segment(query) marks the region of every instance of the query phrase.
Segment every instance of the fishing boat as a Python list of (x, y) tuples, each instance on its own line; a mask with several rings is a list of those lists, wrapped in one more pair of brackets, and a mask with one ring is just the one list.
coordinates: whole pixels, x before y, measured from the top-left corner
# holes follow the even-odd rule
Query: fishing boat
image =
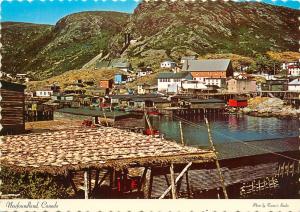
[(162, 114), (157, 110), (150, 110), (152, 111), (147, 111), (147, 114), (151, 116), (157, 116)]

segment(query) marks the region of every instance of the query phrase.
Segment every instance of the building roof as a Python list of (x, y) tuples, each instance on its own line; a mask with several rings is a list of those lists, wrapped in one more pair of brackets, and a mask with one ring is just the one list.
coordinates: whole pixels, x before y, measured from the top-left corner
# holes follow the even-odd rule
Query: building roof
[(295, 79), (288, 83), (290, 85), (299, 85), (300, 87), (300, 78), (296, 78), (298, 79)]
[(5, 89), (17, 91), (21, 91), (24, 92), (24, 90), (26, 87), (25, 85), (14, 83), (2, 80), (0, 80), (1, 85), (1, 89)]
[(195, 56), (184, 56), (180, 59), (183, 60), (193, 60), (197, 57)]
[(163, 61), (160, 63), (168, 62), (175, 63), (175, 62), (169, 59)]
[(231, 61), (229, 60), (231, 59), (209, 59), (205, 60), (189, 60), (184, 62), (183, 64), (182, 71), (226, 71), (229, 67)]
[(190, 101), (188, 102), (195, 103), (226, 103), (226, 101), (221, 99), (191, 99), (187, 101)]
[(179, 79), (186, 78), (189, 74), (190, 76), (190, 73), (185, 71), (186, 72), (179, 72), (175, 73), (171, 72), (160, 72), (158, 75), (159, 80), (161, 78), (177, 79)]
[(155, 98), (162, 97), (165, 95), (157, 94), (151, 94), (135, 95), (127, 94), (121, 95), (122, 94), (118, 95), (110, 95), (108, 96), (112, 99), (126, 99), (141, 98)]
[(212, 152), (207, 150), (203, 150), (198, 148), (182, 146), (176, 143), (159, 138), (155, 138), (144, 135), (109, 127), (102, 127), (100, 128), (78, 128), (42, 133), (37, 133), (3, 137), (0, 147), (2, 153), (0, 158), (1, 166), (5, 166), (16, 171), (28, 171), (45, 172), (53, 174), (64, 173), (68, 171), (82, 170), (88, 168), (111, 168), (120, 169), (132, 166), (141, 166), (162, 165), (172, 163), (180, 163), (193, 161), (202, 162), (212, 161), (214, 158)]

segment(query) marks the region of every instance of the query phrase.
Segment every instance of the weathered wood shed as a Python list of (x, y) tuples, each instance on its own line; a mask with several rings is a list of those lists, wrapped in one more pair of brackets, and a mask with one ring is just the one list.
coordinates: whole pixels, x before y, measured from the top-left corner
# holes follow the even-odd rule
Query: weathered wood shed
[(2, 135), (23, 133), (25, 130), (25, 121), (24, 117), (25, 103), (25, 97), (24, 90), (26, 86), (19, 84), (9, 82), (2, 80), (0, 80), (1, 85), (0, 88), (0, 94), (2, 98), (1, 102), (0, 100), (0, 105), (2, 109), (1, 114), (2, 117), (0, 122), (3, 128), (0, 133)]

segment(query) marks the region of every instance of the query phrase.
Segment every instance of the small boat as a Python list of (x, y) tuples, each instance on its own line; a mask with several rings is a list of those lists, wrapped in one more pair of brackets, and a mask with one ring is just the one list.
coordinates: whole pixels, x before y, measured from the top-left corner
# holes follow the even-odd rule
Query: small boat
[(150, 135), (159, 136), (160, 134), (160, 132), (158, 130), (154, 129), (150, 130), (148, 127), (145, 131), (144, 129), (144, 134), (146, 135)]
[(148, 111), (147, 114), (153, 116), (157, 116), (162, 114), (158, 111), (154, 110), (152, 111)]

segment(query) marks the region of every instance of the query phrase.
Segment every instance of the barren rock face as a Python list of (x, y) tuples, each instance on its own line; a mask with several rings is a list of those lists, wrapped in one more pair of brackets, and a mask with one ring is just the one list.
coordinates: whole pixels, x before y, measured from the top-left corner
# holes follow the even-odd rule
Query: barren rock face
[[(135, 10), (127, 27), (127, 30), (132, 32), (134, 37), (142, 37), (148, 41), (141, 46), (148, 46), (144, 49), (159, 49), (172, 50), (174, 47), (187, 49), (197, 53), (234, 53), (249, 56), (256, 52), (263, 53), (269, 50), (288, 50), (297, 51), (298, 41), (297, 17), (300, 13), (299, 11), (286, 8), (273, 6), (261, 3), (250, 2), (246, 3), (226, 2), (222, 1), (216, 2), (200, 2), (202, 1), (192, 2), (177, 1), (157, 2), (152, 1), (147, 3), (141, 3)], [(135, 48), (142, 48), (133, 46), (130, 50), (135, 57), (139, 52)]]
[[(115, 12), (83, 12), (70, 15), (59, 20), (55, 26), (20, 23), (2, 23), (1, 40), (3, 45), (2, 54), (2, 71), (9, 73), (30, 73), (34, 79), (43, 79), (63, 73), (69, 70), (81, 68), (100, 53), (104, 56), (109, 54), (111, 58), (120, 56), (130, 58), (138, 63), (142, 61), (150, 65), (159, 63), (161, 59), (170, 58), (176, 60), (183, 55), (203, 55), (209, 53), (231, 53), (251, 57), (257, 53), (264, 53), (270, 50), (275, 51), (298, 51), (298, 18), (300, 11), (288, 8), (253, 2), (214, 2), (210, 1), (206, 2), (198, 1), (193, 2), (177, 1), (173, 2), (152, 1), (139, 4), (132, 15)], [(124, 49), (124, 32), (130, 33), (132, 38), (138, 40)], [(150, 54), (158, 51), (158, 55)]]

